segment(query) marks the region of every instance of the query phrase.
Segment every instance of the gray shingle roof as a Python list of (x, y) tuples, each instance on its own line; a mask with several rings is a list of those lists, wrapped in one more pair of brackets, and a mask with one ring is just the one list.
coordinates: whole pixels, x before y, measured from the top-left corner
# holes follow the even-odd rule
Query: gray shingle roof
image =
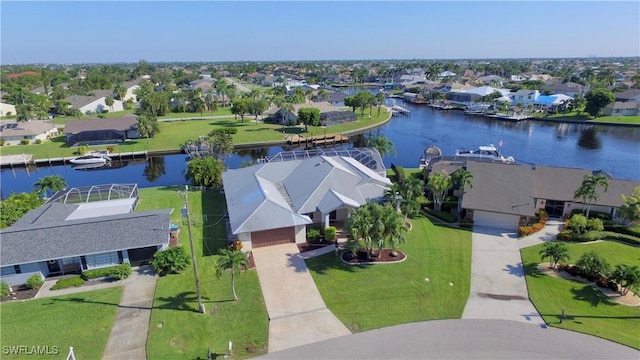
[(361, 205), (369, 199), (381, 197), (391, 182), (352, 158), (337, 156), (320, 156), (301, 160), (294, 160), (261, 164), (239, 169), (229, 170), (222, 174), (231, 227), (233, 234), (307, 224), (312, 222), (305, 214), (315, 212), (320, 208), (329, 212), (339, 207)]
[(535, 203), (532, 190), (533, 186), (534, 171), (531, 167), (512, 164), (467, 161), (467, 169), (473, 174), (472, 189), (468, 184), (465, 188), (462, 207), (468, 209), (476, 209), (507, 214), (534, 216), (535, 212)]
[(561, 201), (573, 201), (575, 192), (581, 184), (585, 175), (592, 174), (590, 170), (574, 168), (543, 166), (536, 166), (534, 173), (534, 182), (533, 193), (536, 198), (545, 199), (551, 199)]
[(137, 116), (133, 115), (128, 116), (124, 116), (120, 118), (113, 118), (78, 120), (70, 120), (66, 123), (64, 131), (67, 134), (77, 134), (84, 131), (107, 130), (114, 130), (123, 131), (132, 130), (137, 128)]
[(136, 213), (129, 213), (73, 220), (64, 220), (79, 206), (59, 203), (50, 203), (29, 212), (16, 224), (0, 231), (0, 243), (2, 250), (0, 254), (0, 263), (4, 266), (99, 253), (167, 244), (172, 209), (166, 209)]

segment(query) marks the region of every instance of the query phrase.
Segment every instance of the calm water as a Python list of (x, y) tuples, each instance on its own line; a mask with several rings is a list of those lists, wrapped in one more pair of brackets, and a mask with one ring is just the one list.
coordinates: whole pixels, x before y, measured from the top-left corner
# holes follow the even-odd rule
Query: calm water
[[(367, 134), (382, 134), (393, 142), (398, 155), (388, 155), (383, 159), (387, 167), (392, 163), (406, 167), (417, 167), (420, 156), (425, 148), (432, 145), (438, 146), (446, 154), (451, 155), (458, 149), (474, 148), (481, 145), (503, 143), (502, 152), (505, 156), (512, 156), (520, 163), (586, 168), (596, 170), (605, 170), (617, 178), (640, 179), (640, 128), (580, 125), (557, 123), (551, 124), (535, 121), (527, 121), (515, 123), (465, 115), (458, 111), (438, 111), (425, 106), (412, 105), (398, 100), (397, 104), (411, 109), (411, 115), (394, 118), (390, 123)], [(0, 174), (2, 195), (7, 196), (12, 192), (31, 191), (35, 182), (45, 175), (59, 174), (66, 178), (69, 186), (81, 186), (108, 183), (138, 183), (140, 187), (177, 185), (186, 183), (183, 173), (186, 165), (186, 155), (170, 155), (132, 161), (113, 162), (114, 168), (108, 169), (78, 171), (69, 166), (30, 168), (3, 169)], [(283, 150), (280, 146), (243, 151), (227, 160), (229, 168), (238, 168), (242, 162), (254, 160), (267, 154), (272, 155)]]

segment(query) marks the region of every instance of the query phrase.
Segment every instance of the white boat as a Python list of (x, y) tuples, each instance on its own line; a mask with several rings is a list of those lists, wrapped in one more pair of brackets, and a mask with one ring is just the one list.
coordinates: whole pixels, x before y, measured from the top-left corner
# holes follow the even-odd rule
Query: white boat
[(515, 162), (515, 159), (511, 156), (505, 158), (492, 143), (485, 146), (480, 146), (476, 149), (470, 150), (457, 150), (454, 155), (457, 156), (496, 161), (507, 162)]
[(104, 164), (111, 160), (106, 153), (93, 153), (91, 154), (85, 155), (69, 160), (69, 162), (76, 165), (87, 164)]

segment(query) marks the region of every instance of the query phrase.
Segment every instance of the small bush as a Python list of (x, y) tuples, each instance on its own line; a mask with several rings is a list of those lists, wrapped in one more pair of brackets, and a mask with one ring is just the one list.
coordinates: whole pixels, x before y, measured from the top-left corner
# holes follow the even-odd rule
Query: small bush
[(228, 249), (231, 251), (241, 251), (243, 247), (242, 241), (238, 240), (234, 241), (229, 244), (228, 245)]
[(112, 272), (114, 267), (107, 267), (105, 268), (101, 268), (97, 269), (89, 270), (82, 272), (81, 276), (84, 280), (88, 280), (100, 278), (110, 276), (111, 272)]
[(337, 230), (336, 227), (332, 226), (329, 226), (324, 229), (324, 235), (326, 240), (331, 242), (335, 240)]
[(578, 268), (578, 267), (574, 265), (566, 268), (566, 272), (573, 276), (580, 276), (580, 268)]
[(120, 280), (125, 279), (130, 276), (132, 272), (131, 266), (129, 263), (125, 263), (118, 266), (114, 267), (110, 275), (114, 278)]
[(187, 254), (182, 246), (177, 247), (171, 247), (165, 250), (156, 252), (151, 260), (151, 264), (156, 272), (161, 275), (180, 273), (182, 271), (190, 264), (190, 258)]
[(617, 283), (616, 282), (612, 280), (608, 280), (607, 283), (607, 288), (608, 288), (613, 291), (619, 291), (619, 287)]
[(442, 211), (449, 212), (452, 210), (457, 209), (458, 201), (458, 197), (450, 195), (446, 196), (442, 204)]
[(28, 139), (23, 139), (19, 142), (23, 145), (27, 145), (30, 144), (30, 140)]
[(36, 289), (41, 287), (44, 281), (40, 275), (41, 274), (34, 274), (26, 281), (24, 285), (28, 288), (31, 289)]
[(7, 297), (10, 293), (10, 288), (8, 284), (4, 281), (0, 281), (0, 297), (3, 298)]
[(602, 275), (598, 280), (597, 278), (596, 285), (599, 287), (604, 288), (608, 288), (608, 280), (606, 277), (602, 277)]
[(572, 236), (572, 232), (568, 230), (564, 230), (557, 234), (556, 239), (560, 241), (571, 241), (573, 237)]
[(307, 238), (312, 241), (315, 241), (321, 234), (320, 229), (316, 227), (308, 227), (307, 230)]
[(40, 139), (36, 139), (35, 142), (35, 144), (41, 144), (42, 142), (42, 140)]
[(79, 276), (74, 277), (59, 280), (52, 286), (51, 290), (55, 290), (67, 288), (72, 287), (79, 287), (85, 284), (85, 280), (83, 279)]

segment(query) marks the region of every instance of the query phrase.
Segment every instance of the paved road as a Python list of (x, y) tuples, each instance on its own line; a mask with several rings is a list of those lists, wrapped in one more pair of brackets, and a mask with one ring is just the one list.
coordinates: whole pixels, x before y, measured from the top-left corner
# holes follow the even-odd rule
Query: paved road
[(349, 330), (328, 310), (295, 244), (291, 243), (252, 249), (252, 251), (259, 279), (270, 320), (269, 327), (269, 353), (314, 342), (350, 334)]
[(519, 321), (499, 320), (440, 320), (405, 324), (350, 335), (268, 354), (256, 359), (507, 359), (511, 360), (524, 359), (614, 359), (618, 360), (631, 359), (636, 360), (640, 358), (640, 352), (631, 348), (592, 336), (564, 330), (529, 325)]
[(474, 227), (472, 238), (472, 253), (470, 294), (461, 319), (496, 319), (520, 321), (538, 325), (544, 322), (529, 299), (520, 252), (519, 241), (516, 234), (507, 234), (500, 230), (480, 227)]

